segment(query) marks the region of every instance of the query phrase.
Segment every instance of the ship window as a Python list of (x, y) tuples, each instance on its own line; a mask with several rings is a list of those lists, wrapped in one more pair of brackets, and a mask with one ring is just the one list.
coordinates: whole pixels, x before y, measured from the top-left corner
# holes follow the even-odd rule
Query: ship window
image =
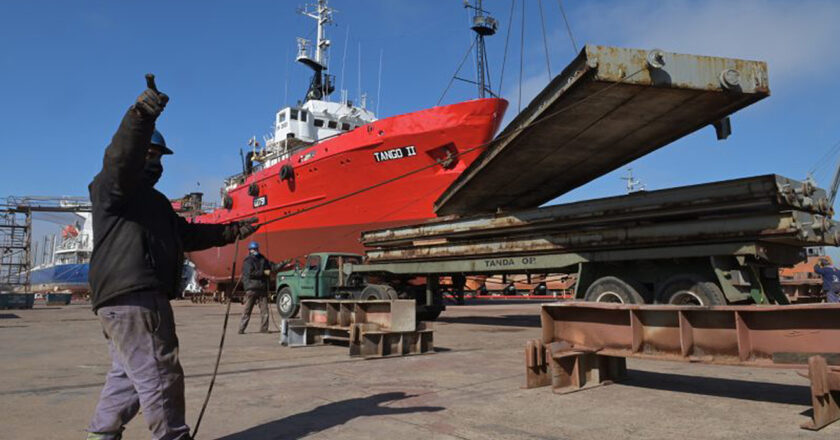
[(345, 131), (350, 130), (350, 124), (346, 123), (342, 123), (341, 129)]
[(337, 122), (333, 120), (329, 120), (328, 123), (328, 128), (334, 129), (337, 128)]
[(302, 122), (306, 122), (307, 120), (307, 112), (303, 110), (301, 110), (300, 113), (300, 119)]
[(314, 121), (314, 125), (317, 127), (323, 127), (324, 125), (324, 121), (321, 119), (315, 118)]
[(286, 120), (286, 112), (281, 112), (277, 114), (277, 122), (278, 124)]
[(291, 109), (290, 112), (290, 119), (295, 120), (299, 119), (298, 118), (298, 110), (296, 109)]

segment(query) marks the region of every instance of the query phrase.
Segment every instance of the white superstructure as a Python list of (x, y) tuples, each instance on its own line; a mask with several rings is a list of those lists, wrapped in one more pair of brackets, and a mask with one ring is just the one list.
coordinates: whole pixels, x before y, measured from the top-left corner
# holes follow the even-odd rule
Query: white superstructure
[[(258, 167), (269, 167), (288, 158), (293, 151), (350, 131), (377, 120), (373, 112), (367, 109), (364, 95), (360, 98), (361, 102), (356, 105), (346, 98), (346, 91), (342, 91), (341, 103), (330, 101), (329, 97), (334, 90), (334, 76), (324, 73), (328, 68), (328, 61), (330, 41), (326, 37), (325, 26), (332, 22), (333, 9), (329, 8), (327, 0), (318, 0), (317, 4), (309, 6), (298, 12), (315, 20), (317, 24), (317, 40), (314, 45), (310, 40), (298, 38), (298, 52), (296, 60), (314, 71), (304, 103), (294, 107), (287, 107), (280, 110), (275, 115), (273, 136), (266, 138), (262, 149), (258, 149), (258, 144), (254, 139), (250, 144), (253, 149), (245, 160), (259, 163)], [(237, 186), (239, 179), (230, 179), (228, 187)], [(246, 172), (250, 169), (246, 164)]]

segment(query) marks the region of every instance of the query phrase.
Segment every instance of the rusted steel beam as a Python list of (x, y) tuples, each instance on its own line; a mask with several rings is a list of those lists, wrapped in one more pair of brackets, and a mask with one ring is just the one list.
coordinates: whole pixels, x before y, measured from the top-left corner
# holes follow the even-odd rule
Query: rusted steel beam
[(598, 225), (619, 224), (636, 221), (661, 221), (676, 217), (685, 219), (706, 216), (711, 212), (720, 215), (742, 212), (751, 213), (797, 210), (819, 214), (830, 214), (830, 209), (825, 190), (816, 187), (809, 181), (802, 182), (775, 175), (763, 175), (652, 191), (642, 191), (627, 195), (589, 200), (509, 213), (475, 216), (459, 219), (443, 219), (421, 224), (363, 232), (361, 242), (367, 246), (391, 247), (429, 240), (461, 240), (496, 235), (508, 235), (525, 231), (553, 230)]
[(348, 343), (350, 356), (360, 356), (366, 358), (376, 358), (430, 353), (434, 351), (433, 336), (433, 329), (430, 323), (416, 323), (416, 306), (414, 300), (302, 300), (301, 304), (300, 319), (282, 321), (281, 344), (293, 347), (319, 345), (334, 342)]
[(646, 223), (612, 227), (552, 232), (543, 232), (538, 235), (502, 235), (474, 241), (384, 248), (368, 250), (367, 255), (371, 262), (447, 258), (505, 253), (537, 253), (581, 251), (602, 248), (619, 248), (680, 244), (723, 242), (736, 240), (765, 241), (798, 246), (821, 245), (834, 245), (840, 238), (840, 231), (834, 223), (821, 216), (797, 211), (778, 213), (663, 222), (650, 224)]
[(701, 128), (719, 121), (728, 115), (769, 95), (767, 68), (763, 62), (600, 46), (587, 45), (573, 62), (533, 100), (435, 202), (435, 210), (440, 215), (491, 212), (501, 209), (523, 209), (536, 207), (566, 192)]
[(809, 369), (808, 376), (811, 382), (811, 388), (813, 412), (812, 419), (802, 424), (801, 428), (812, 430), (818, 430), (839, 419), (840, 419), (840, 407), (837, 406), (840, 401), (840, 372), (830, 370), (825, 358), (821, 356), (813, 356), (808, 361)]
[(541, 313), (542, 337), (540, 341), (529, 341), (526, 347), (526, 388), (551, 385), (555, 392), (563, 393), (621, 380), (627, 371), (624, 362), (626, 357), (714, 364), (801, 369), (808, 368), (814, 411), (813, 420), (801, 426), (808, 429), (819, 429), (839, 419), (840, 366), (840, 304), (817, 304), (778, 306), (653, 306), (574, 302), (543, 305)]

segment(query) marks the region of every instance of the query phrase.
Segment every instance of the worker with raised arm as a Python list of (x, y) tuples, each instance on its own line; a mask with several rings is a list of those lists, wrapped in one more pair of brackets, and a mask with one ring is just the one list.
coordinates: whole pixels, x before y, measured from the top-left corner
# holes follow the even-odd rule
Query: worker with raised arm
[(153, 76), (147, 75), (148, 87), (128, 110), (105, 152), (102, 168), (89, 186), (93, 215), (94, 247), (90, 264), (89, 278), (92, 291), (92, 307), (99, 319), (108, 344), (111, 366), (88, 430), (88, 439), (119, 440), (124, 426), (141, 410), (154, 440), (177, 440), (190, 438), (185, 418), (184, 374), (178, 358), (178, 344), (173, 313), (169, 301), (178, 294), (185, 251), (195, 251), (228, 244), (251, 235), (256, 229), (256, 218), (220, 225), (191, 224), (175, 213), (167, 197), (154, 188), (163, 171), (161, 156), (173, 153), (155, 127), (156, 120), (168, 102), (168, 97), (156, 89)]
[(840, 271), (828, 262), (828, 260), (824, 258), (820, 258), (818, 264), (814, 266), (814, 271), (820, 275), (823, 281), (822, 290), (826, 296), (826, 302), (831, 303), (836, 303), (840, 302)]

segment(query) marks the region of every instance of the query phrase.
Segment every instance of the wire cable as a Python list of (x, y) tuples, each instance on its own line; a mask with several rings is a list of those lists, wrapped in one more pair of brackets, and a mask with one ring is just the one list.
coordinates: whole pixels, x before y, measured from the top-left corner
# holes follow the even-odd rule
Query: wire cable
[(439, 106), (444, 98), (449, 89), (456, 78), (465, 61), (466, 61), (475, 45), (475, 40), (474, 38), (471, 45), (465, 54), (459, 65), (439, 99), (436, 104), (436, 106)]
[(551, 81), (552, 77), (550, 63), (549, 52), (547, 40), (542, 3), (542, 0), (539, 0), (538, 3), (539, 8), (541, 25), (543, 37), (545, 54), (547, 70), (548, 74), (548, 80)]
[(527, 129), (544, 122), (560, 114), (570, 110), (595, 97), (612, 89), (645, 70), (645, 68), (641, 68), (636, 71), (626, 76), (620, 80), (605, 87), (565, 107), (550, 113), (525, 125), (518, 127), (500, 135), (492, 140), (453, 154), (424, 166), (415, 169), (408, 172), (334, 198), (264, 222), (256, 224), (258, 228), (287, 218), (305, 213), (374, 189), (402, 179), (439, 165), (453, 158), (458, 157), (488, 146), (493, 142), (497, 142), (504, 138), (511, 137)]
[(562, 0), (558, 0), (558, 2), (560, 9), (566, 28), (568, 34), (574, 51), (576, 54), (578, 51), (577, 46), (574, 37), (568, 20), (563, 6)]
[(524, 45), (525, 23), (525, 0), (523, 0), (521, 9), (522, 13), (521, 22), (520, 55), (519, 83), (518, 100), (518, 113), (521, 112), (522, 96), (523, 67), (524, 63)]
[(510, 30), (513, 23), (513, 9), (516, 4), (516, 0), (510, 0), (510, 14), (508, 17), (507, 34), (505, 37), (505, 51), (503, 56), (502, 54), (502, 71), (499, 77), (499, 90), (496, 96), (502, 96), (502, 83), (505, 78), (505, 64), (507, 64), (508, 46), (509, 41), (510, 43)]

